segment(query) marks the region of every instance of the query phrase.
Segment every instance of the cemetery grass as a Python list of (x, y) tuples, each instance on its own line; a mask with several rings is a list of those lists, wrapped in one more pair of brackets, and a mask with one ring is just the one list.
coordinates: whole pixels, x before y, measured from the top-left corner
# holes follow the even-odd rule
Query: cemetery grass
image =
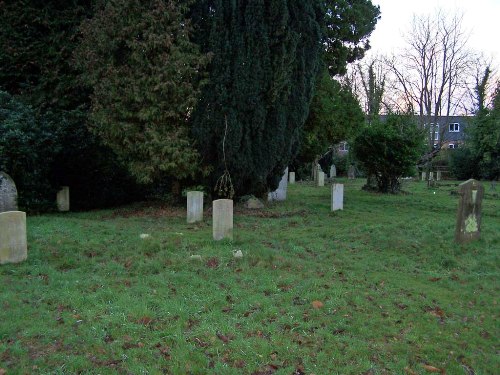
[[(385, 196), (361, 191), (362, 180), (345, 181), (344, 211), (330, 212), (330, 188), (301, 184), (289, 186), (288, 200), (253, 212), (236, 206), (234, 240), (212, 241), (210, 213), (206, 211), (203, 223), (185, 224), (185, 209), (143, 204), (113, 210), (43, 215), (28, 218), (28, 260), (20, 264), (0, 265), (0, 374), (71, 374), (79, 373), (122, 374), (158, 373), (181, 374), (495, 374), (500, 369), (498, 316), (500, 227), (499, 198), (487, 191), (483, 205), (482, 240), (464, 245), (453, 243), (458, 200), (454, 181), (429, 190), (422, 182), (407, 182), (404, 187), (406, 194)], [(235, 250), (242, 250), (243, 259), (232, 257)]]

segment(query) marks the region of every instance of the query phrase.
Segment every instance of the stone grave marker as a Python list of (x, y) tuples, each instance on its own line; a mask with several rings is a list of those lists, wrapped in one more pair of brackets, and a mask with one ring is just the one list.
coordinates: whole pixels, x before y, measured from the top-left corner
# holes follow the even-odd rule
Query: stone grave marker
[(436, 179), (437, 181), (441, 181), (442, 177), (442, 171), (437, 171), (436, 174)]
[(317, 184), (318, 187), (323, 187), (324, 185), (325, 177), (325, 173), (322, 171), (318, 171), (318, 175)]
[(481, 206), (484, 193), (484, 188), (477, 180), (471, 179), (459, 185), (458, 191), (459, 197), (459, 205), (457, 214), (457, 218), (455, 236), (455, 240), (460, 243), (465, 243), (480, 238), (481, 214)]
[(268, 193), (268, 201), (282, 201), (286, 200), (287, 189), (288, 181), (288, 168), (287, 166), (278, 187), (275, 191), (271, 192)]
[(15, 183), (9, 175), (3, 172), (0, 172), (0, 212), (14, 211), (18, 211), (17, 198), (17, 191)]
[(291, 184), (295, 184), (295, 172), (289, 172), (289, 183)]
[(187, 191), (187, 223), (193, 223), (198, 222), (203, 220), (203, 191)]
[(26, 223), (26, 216), (25, 212), (15, 211), (10, 211), (6, 212), (0, 213), (0, 264), (13, 263), (23, 262), (27, 257), (27, 246)]
[(343, 210), (343, 205), (344, 185), (342, 184), (332, 184), (331, 189), (331, 211), (342, 210)]
[(63, 186), (59, 192), (57, 193), (57, 197), (56, 199), (58, 210), (62, 212), (65, 212), (70, 210), (70, 202), (69, 187), (67, 186)]
[(426, 180), (427, 175), (425, 171), (423, 172), (422, 173), (421, 180), (423, 181), (427, 181)]
[(355, 179), (356, 177), (356, 171), (355, 166), (351, 164), (348, 170), (348, 179)]
[(434, 180), (434, 172), (429, 172), (429, 180), (432, 181)]
[(213, 236), (214, 240), (221, 240), (225, 238), (233, 239), (233, 200), (227, 199), (221, 199), (213, 201)]
[(330, 173), (329, 177), (332, 178), (336, 177), (336, 167), (333, 163), (330, 168)]

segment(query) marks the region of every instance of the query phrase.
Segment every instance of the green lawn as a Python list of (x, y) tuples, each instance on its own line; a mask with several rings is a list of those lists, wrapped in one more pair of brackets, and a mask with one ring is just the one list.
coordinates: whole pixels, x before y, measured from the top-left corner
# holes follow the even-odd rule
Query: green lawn
[[(330, 189), (301, 184), (289, 186), (288, 200), (254, 212), (236, 206), (234, 241), (213, 242), (209, 212), (202, 223), (185, 224), (185, 209), (143, 205), (110, 210), (28, 217), (28, 261), (0, 266), (0, 373), (15, 374), (41, 373), (66, 374), (84, 373), (121, 374), (424, 374), (433, 372), (451, 374), (499, 374), (500, 365), (499, 298), (500, 200), (486, 184), (481, 240), (462, 246), (453, 242), (458, 197), (449, 193), (456, 190), (456, 183), (447, 181), (431, 191), (421, 182), (409, 182), (403, 187), (408, 194), (385, 196), (360, 191), (363, 180), (345, 181), (344, 211), (330, 213)], [(234, 259), (233, 250), (242, 250), (244, 258)], [(147, 240), (139, 237), (144, 233), (152, 235)], [(190, 259), (190, 255), (200, 255), (202, 259)]]

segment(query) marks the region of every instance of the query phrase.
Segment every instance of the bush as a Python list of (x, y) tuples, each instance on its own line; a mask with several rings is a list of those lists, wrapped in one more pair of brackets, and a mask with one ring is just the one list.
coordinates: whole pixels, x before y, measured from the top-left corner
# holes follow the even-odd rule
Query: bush
[(462, 180), (466, 180), (472, 178), (479, 178), (479, 172), (478, 165), (479, 161), (477, 156), (473, 152), (470, 148), (465, 147), (449, 150), (450, 161), (449, 165), (451, 174), (455, 179)]
[(423, 150), (424, 144), (424, 135), (417, 127), (413, 120), (410, 116), (400, 115), (389, 115), (385, 122), (376, 122), (371, 125), (364, 126), (366, 127), (355, 139), (351, 149), (355, 157), (359, 162), (366, 173), (375, 176), (377, 183), (378, 191), (384, 193), (396, 193), (400, 191), (400, 178), (406, 175), (412, 175), (416, 164)]

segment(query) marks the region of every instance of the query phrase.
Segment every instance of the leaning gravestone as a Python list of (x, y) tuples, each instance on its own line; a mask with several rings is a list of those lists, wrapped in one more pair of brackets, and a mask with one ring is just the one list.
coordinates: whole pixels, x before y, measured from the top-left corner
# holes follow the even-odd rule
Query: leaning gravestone
[(331, 193), (331, 211), (342, 210), (343, 210), (343, 201), (344, 185), (342, 184), (332, 184)]
[(203, 191), (187, 191), (187, 223), (193, 223), (198, 222), (203, 220)]
[(227, 199), (221, 199), (213, 201), (213, 236), (214, 240), (221, 240), (225, 238), (233, 239), (233, 200)]
[(287, 191), (288, 179), (288, 167), (287, 167), (281, 179), (278, 187), (275, 191), (268, 193), (268, 201), (282, 201), (286, 200)]
[(460, 196), (457, 217), (455, 240), (460, 243), (465, 243), (475, 239), (480, 239), (481, 211), (481, 205), (484, 192), (484, 188), (478, 181), (471, 179), (459, 185), (458, 191)]
[(348, 179), (355, 179), (356, 177), (356, 170), (354, 165), (350, 165), (349, 169), (348, 170)]
[(295, 172), (289, 172), (289, 183), (291, 184), (295, 184)]
[(329, 177), (332, 178), (336, 177), (336, 167), (333, 163), (333, 165), (331, 165), (330, 169), (330, 173)]
[(318, 187), (323, 187), (324, 185), (325, 177), (325, 173), (322, 171), (318, 171), (318, 175), (317, 184)]
[(0, 212), (14, 211), (18, 211), (17, 200), (17, 191), (16, 186), (14, 182), (10, 176), (3, 172), (0, 172)]
[(17, 263), (23, 261), (27, 258), (27, 247), (26, 224), (26, 216), (25, 212), (15, 211), (10, 211), (6, 212), (0, 213), (0, 264), (13, 263)]
[(59, 192), (57, 193), (57, 197), (56, 199), (58, 210), (62, 212), (65, 212), (70, 210), (70, 204), (69, 187), (67, 186), (63, 186)]

